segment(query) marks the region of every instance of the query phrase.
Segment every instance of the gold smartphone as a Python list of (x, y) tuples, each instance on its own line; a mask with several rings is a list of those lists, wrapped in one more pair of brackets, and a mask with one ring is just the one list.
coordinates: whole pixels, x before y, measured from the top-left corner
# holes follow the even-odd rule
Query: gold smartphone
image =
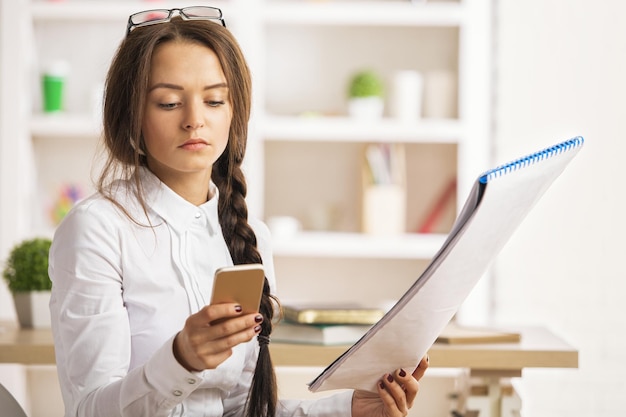
[(242, 306), (243, 314), (258, 312), (263, 290), (265, 276), (262, 264), (241, 264), (239, 265), (219, 268), (215, 274), (211, 299), (211, 304), (228, 303), (237, 303)]

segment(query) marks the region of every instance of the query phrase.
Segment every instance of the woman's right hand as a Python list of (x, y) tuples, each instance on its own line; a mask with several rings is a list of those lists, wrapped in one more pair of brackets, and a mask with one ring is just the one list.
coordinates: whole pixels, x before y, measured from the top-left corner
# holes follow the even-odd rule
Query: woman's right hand
[(263, 316), (259, 313), (243, 314), (239, 305), (230, 303), (207, 305), (198, 312), (188, 317), (182, 330), (175, 336), (173, 349), (175, 357), (179, 363), (189, 371), (201, 371), (207, 369), (214, 369), (231, 356), (233, 347), (241, 343), (248, 342), (260, 332), (261, 328), (260, 324), (263, 320)]

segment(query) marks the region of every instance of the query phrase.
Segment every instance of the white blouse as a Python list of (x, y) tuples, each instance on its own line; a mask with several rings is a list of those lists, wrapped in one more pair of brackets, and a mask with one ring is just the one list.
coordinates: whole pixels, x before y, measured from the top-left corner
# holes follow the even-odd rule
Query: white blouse
[[(116, 198), (134, 221), (102, 195), (96, 194), (78, 204), (66, 217), (56, 232), (50, 252), (49, 272), (53, 285), (50, 305), (57, 366), (67, 416), (242, 416), (258, 354), (258, 340), (236, 346), (231, 357), (215, 369), (190, 373), (178, 363), (173, 355), (173, 337), (183, 328), (186, 318), (206, 305), (210, 299), (213, 275), (217, 268), (233, 264), (218, 221), (217, 208), (217, 189), (211, 184), (215, 197), (201, 206), (191, 204), (167, 187), (145, 168), (141, 173), (148, 210), (146, 215), (134, 197), (134, 188), (130, 182), (117, 181)], [(303, 401), (285, 400), (279, 402), (277, 415), (282, 416), (350, 416), (352, 392), (348, 391), (324, 399)], [(262, 222), (249, 220), (256, 234), (266, 276), (274, 293), (275, 279), (268, 229)]]

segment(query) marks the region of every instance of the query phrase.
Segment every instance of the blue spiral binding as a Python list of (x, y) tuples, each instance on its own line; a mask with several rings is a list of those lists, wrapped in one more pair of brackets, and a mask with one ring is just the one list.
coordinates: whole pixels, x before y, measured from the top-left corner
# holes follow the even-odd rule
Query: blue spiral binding
[(584, 141), (583, 137), (578, 136), (535, 153), (523, 157), (505, 164), (501, 165), (482, 174), (479, 178), (480, 183), (485, 184), (494, 179), (538, 162), (552, 157), (582, 145)]

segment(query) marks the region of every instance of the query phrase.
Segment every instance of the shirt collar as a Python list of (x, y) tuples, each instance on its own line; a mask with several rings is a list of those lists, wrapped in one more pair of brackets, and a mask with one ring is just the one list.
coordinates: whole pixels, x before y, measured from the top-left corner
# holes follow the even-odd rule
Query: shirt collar
[(188, 230), (196, 219), (200, 216), (206, 216), (211, 235), (220, 229), (218, 214), (218, 209), (219, 191), (215, 184), (211, 181), (209, 187), (212, 198), (204, 204), (197, 206), (184, 199), (156, 177), (148, 168), (140, 167), (140, 178), (144, 188), (146, 202), (150, 209), (160, 216), (174, 229), (181, 232)]

